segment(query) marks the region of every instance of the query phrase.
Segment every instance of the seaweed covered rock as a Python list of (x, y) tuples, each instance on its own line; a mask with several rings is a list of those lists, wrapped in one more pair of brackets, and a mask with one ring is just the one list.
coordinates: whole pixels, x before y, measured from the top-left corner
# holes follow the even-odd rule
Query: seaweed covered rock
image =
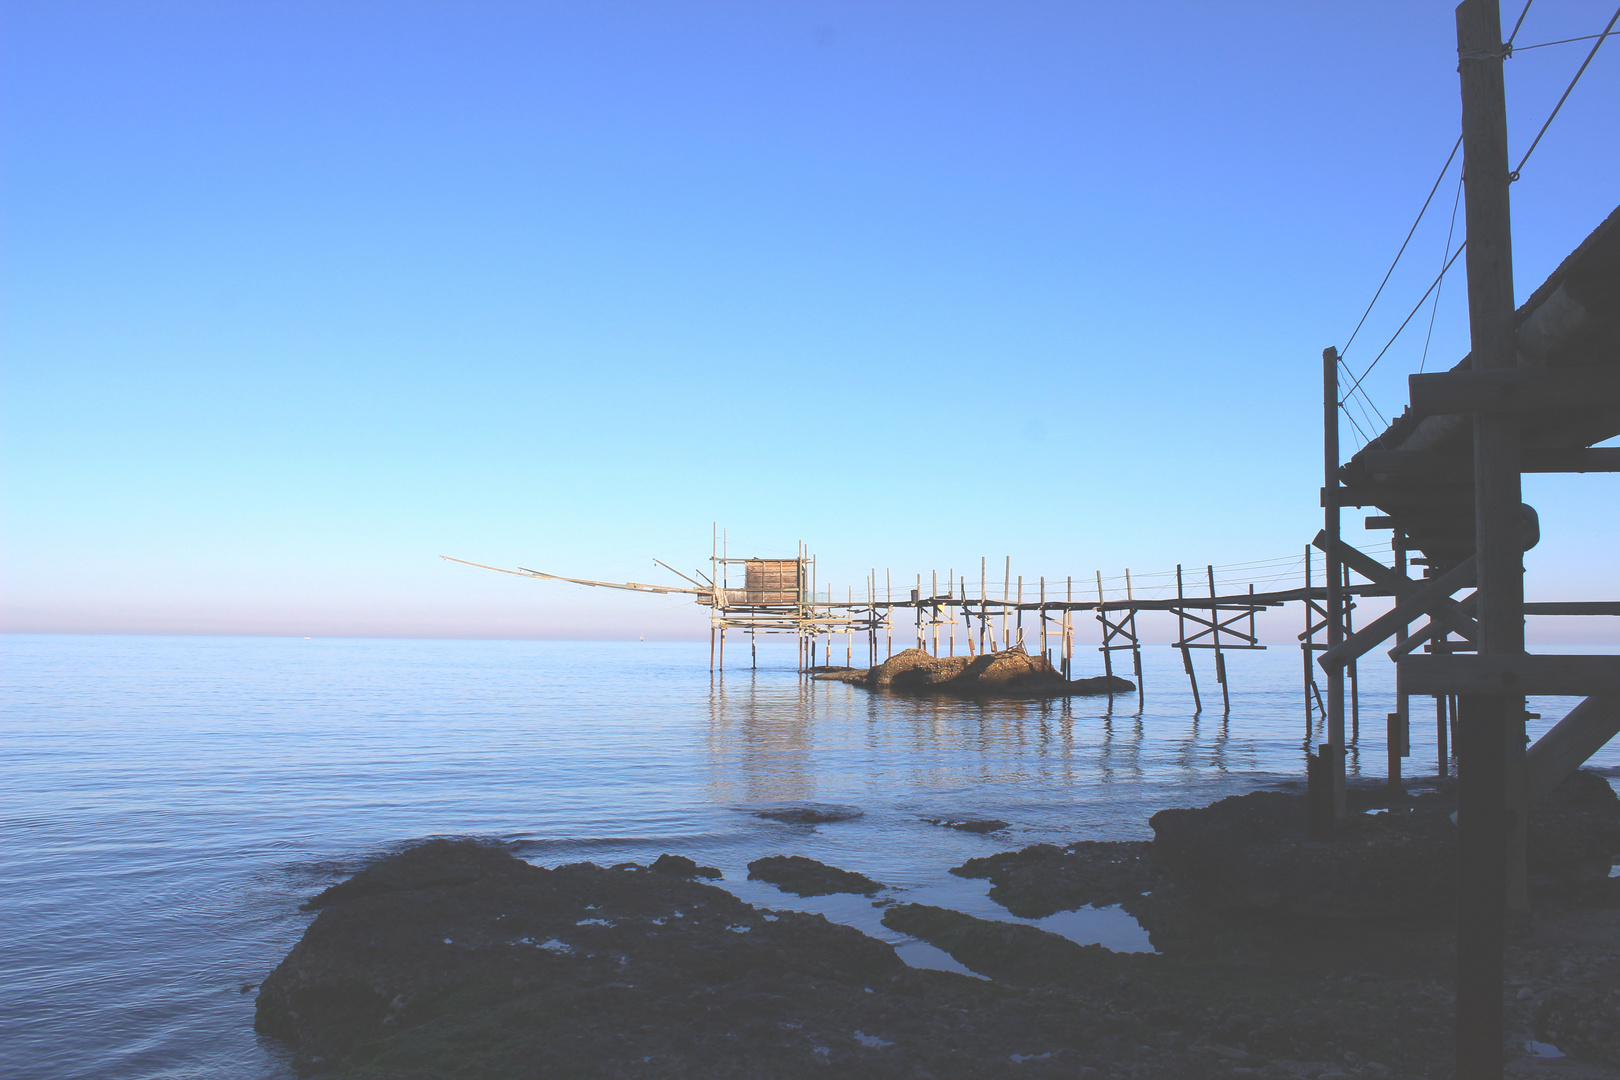
[(859, 873), (840, 869), (803, 856), (768, 856), (748, 863), (749, 880), (762, 880), (775, 885), (784, 891), (805, 897), (846, 893), (870, 895), (884, 888), (883, 884)]
[(1160, 875), (1150, 857), (1151, 843), (1145, 841), (1125, 842), (1080, 841), (1061, 848), (1050, 844), (1039, 844), (1017, 851), (976, 858), (951, 869), (950, 873), (967, 878), (987, 878), (993, 883), (988, 896), (1016, 916), (1027, 918), (1042, 918), (1061, 911), (1090, 906), (1120, 905), (1134, 914), (1144, 894), (1156, 888)]
[[(608, 870), (584, 863), (547, 870), (469, 841), (434, 841), (389, 857), (324, 894), (320, 914), (261, 989), (255, 1028), (290, 1044), (297, 1070), (342, 1080), (516, 1080), (587, 1077), (608, 1080), (787, 1080), (825, 1078), (973, 1080), (1005, 1076), (1043, 1080), (1143, 1069), (1167, 1080), (1205, 1077), (1204, 1052), (1180, 1046), (1145, 1046), (1146, 1025), (1122, 1012), (1121, 994), (1137, 993), (1146, 1008), (1163, 1010), (1166, 987), (1089, 986), (1087, 972), (1104, 972), (1111, 959), (1033, 928), (992, 923), (937, 909), (913, 911), (916, 929), (981, 964), (999, 964), (1008, 978), (1041, 984), (1034, 990), (904, 966), (889, 946), (815, 915), (759, 910), (713, 886), (633, 866)], [(1196, 1024), (1195, 1011), (1182, 1002), (1177, 1014)]]
[(724, 876), (718, 868), (701, 866), (688, 857), (663, 853), (648, 867), (652, 872), (670, 876), (690, 879), (700, 877), (711, 879), (718, 879)]
[(1133, 682), (1110, 676), (1068, 681), (1044, 656), (1031, 656), (1019, 645), (1006, 650), (973, 657), (936, 657), (919, 648), (905, 649), (870, 670), (863, 681), (866, 686), (902, 691), (997, 696), (1056, 696), (1125, 693), (1135, 690)]
[[(1180, 895), (1216, 913), (1262, 912), (1308, 920), (1448, 920), (1452, 913), (1456, 876), (1455, 790), (1450, 788), (1350, 814), (1331, 843), (1306, 839), (1304, 794), (1264, 791), (1225, 799), (1198, 810), (1162, 810), (1149, 820), (1155, 834), (1151, 857)], [(1532, 808), (1528, 826), (1528, 859), (1532, 887), (1539, 895), (1566, 896), (1583, 889), (1600, 891), (1606, 886), (1609, 867), (1620, 851), (1620, 801), (1602, 776), (1578, 771)]]
[(436, 840), (385, 859), (317, 898), (322, 913), (261, 987), (254, 1028), (291, 1044), (301, 1068), (413, 1060), (432, 1047), (446, 1076), (460, 1051), (446, 1032), (488, 1028), (481, 1076), (527, 1075), (514, 1062), (525, 1060), (567, 1076), (574, 1069), (592, 1073), (604, 1053), (602, 1023), (618, 1013), (634, 1056), (693, 1053), (685, 1032), (693, 993), (707, 998), (702, 1008), (730, 1009), (741, 1027), (761, 1013), (760, 994), (810, 994), (825, 986), (847, 994), (906, 971), (889, 946), (813, 914), (761, 912), (713, 886), (637, 869), (609, 870), (583, 863), (546, 870), (471, 841)]
[(1527, 827), (1527, 858), (1531, 889), (1542, 892), (1566, 893), (1607, 886), (1610, 869), (1620, 852), (1620, 799), (1604, 777), (1582, 769), (1567, 778), (1533, 808)]
[(1294, 793), (1262, 791), (1224, 799), (1198, 810), (1162, 810), (1149, 820), (1154, 831), (1153, 858), (1182, 893), (1215, 912), (1263, 912), (1308, 919), (1444, 919), (1450, 912), (1456, 860), (1454, 829), (1444, 804), (1434, 801), (1407, 809), (1351, 816), (1332, 843), (1308, 840), (1305, 835), (1305, 797)]

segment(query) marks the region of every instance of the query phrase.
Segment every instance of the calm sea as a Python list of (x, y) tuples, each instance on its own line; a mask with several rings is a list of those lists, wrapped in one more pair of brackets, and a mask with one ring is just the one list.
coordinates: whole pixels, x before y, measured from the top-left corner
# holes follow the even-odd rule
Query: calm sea
[[(21, 1078), (289, 1078), (280, 1049), (252, 1034), (253, 989), (298, 939), (309, 919), (296, 905), (372, 856), (416, 837), (463, 834), (513, 841), (535, 863), (647, 861), (668, 850), (724, 869), (726, 886), (751, 902), (820, 911), (895, 943), (910, 963), (955, 968), (948, 956), (884, 930), (866, 898), (794, 899), (744, 877), (749, 859), (794, 852), (868, 874), (892, 887), (894, 896), (1010, 919), (984, 896), (986, 884), (945, 873), (964, 859), (1041, 841), (1147, 838), (1150, 813), (1300, 779), (1305, 740), (1297, 649), (1231, 654), (1232, 714), (1223, 718), (1207, 655), (1200, 658), (1205, 711), (1195, 714), (1178, 654), (1160, 645), (1146, 651), (1146, 696), (1047, 703), (970, 703), (892, 698), (796, 675), (791, 649), (760, 649), (759, 666), (710, 677), (707, 644), (11, 636), (5, 638), (0, 795), (4, 968), (0, 982), (0, 1075)], [(1383, 714), (1392, 707), (1389, 665), (1373, 665), (1361, 687), (1362, 734), (1350, 767), (1383, 776)], [(1112, 909), (1057, 915), (1039, 925), (1120, 950), (1149, 947), (1131, 918)], [(861, 816), (808, 828), (759, 818), (754, 811), (805, 804), (851, 807)], [(1416, 723), (1408, 774), (1435, 773), (1433, 721)], [(1012, 827), (991, 836), (930, 826), (929, 818), (999, 817)], [(1540, 702), (1540, 730), (1562, 714), (1552, 702)]]

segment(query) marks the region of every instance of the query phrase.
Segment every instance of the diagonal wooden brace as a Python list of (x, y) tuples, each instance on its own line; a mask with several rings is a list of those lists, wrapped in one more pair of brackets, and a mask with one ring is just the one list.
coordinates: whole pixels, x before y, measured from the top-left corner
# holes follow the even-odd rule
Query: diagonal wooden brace
[[(1432, 620), (1412, 633), (1407, 639), (1388, 651), (1389, 658), (1395, 661), (1424, 645), (1431, 639), (1442, 639), (1451, 629), (1447, 624)], [(1479, 596), (1476, 591), (1458, 601), (1458, 608), (1466, 614), (1472, 616), (1477, 608)]]
[(1477, 624), (1450, 595), (1457, 590), (1473, 584), (1475, 577), (1475, 559), (1471, 557), (1437, 579), (1419, 583), (1380, 563), (1342, 541), (1330, 545), (1325, 533), (1319, 533), (1312, 545), (1339, 559), (1357, 573), (1394, 593), (1399, 600), (1394, 608), (1319, 657), (1318, 662), (1327, 672), (1341, 668), (1395, 634), (1399, 628), (1425, 615), (1442, 623), (1471, 640), (1477, 639)]
[(1620, 732), (1620, 696), (1599, 696), (1586, 698), (1527, 750), (1525, 766), (1529, 800), (1532, 804), (1543, 797)]

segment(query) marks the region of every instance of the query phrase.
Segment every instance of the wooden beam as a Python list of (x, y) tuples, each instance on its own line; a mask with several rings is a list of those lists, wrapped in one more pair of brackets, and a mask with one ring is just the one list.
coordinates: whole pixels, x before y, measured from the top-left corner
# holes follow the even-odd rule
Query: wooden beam
[[(1422, 480), (1452, 482), (1471, 482), (1473, 474), (1472, 458), (1465, 454), (1440, 454), (1424, 451), (1368, 449), (1355, 459), (1371, 474), (1407, 480)], [(1528, 448), (1522, 450), (1521, 471), (1533, 473), (1567, 473), (1620, 472), (1620, 446), (1570, 449)]]
[(1524, 611), (1526, 615), (1561, 616), (1596, 616), (1600, 615), (1620, 616), (1620, 602), (1589, 601), (1585, 602), (1525, 602)]
[[(1474, 583), (1475, 573), (1474, 560), (1470, 559), (1438, 578), (1422, 583), (1407, 581), (1401, 589), (1402, 597), (1395, 607), (1317, 658), (1324, 671), (1342, 666), (1367, 653), (1418, 617), (1428, 615), (1472, 640), (1478, 639), (1478, 624), (1468, 616), (1457, 602), (1450, 600), (1451, 594)], [(1387, 577), (1394, 578), (1394, 572), (1376, 563)], [(1364, 572), (1352, 562), (1351, 569)], [(1363, 559), (1368, 559), (1363, 553), (1355, 552)]]
[(1350, 487), (1322, 488), (1320, 494), (1321, 506), (1362, 507), (1373, 506), (1393, 510), (1410, 507), (1415, 510), (1431, 511), (1439, 507), (1454, 507), (1463, 512), (1473, 503), (1473, 488), (1465, 483), (1404, 485), (1372, 484)]
[(1408, 376), (1412, 412), (1419, 415), (1516, 413), (1537, 410), (1577, 410), (1620, 407), (1620, 368), (1551, 368), (1514, 366), (1510, 367), (1415, 374)]
[(1397, 662), (1397, 682), (1399, 693), (1491, 697), (1620, 695), (1620, 655), (1507, 655), (1490, 653), (1477, 655), (1408, 655)]

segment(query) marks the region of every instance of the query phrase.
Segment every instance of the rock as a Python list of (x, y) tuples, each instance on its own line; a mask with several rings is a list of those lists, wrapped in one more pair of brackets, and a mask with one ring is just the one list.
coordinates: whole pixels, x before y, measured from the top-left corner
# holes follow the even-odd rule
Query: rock
[[(1225, 799), (1199, 810), (1163, 810), (1149, 820), (1155, 834), (1151, 857), (1179, 895), (1215, 913), (1261, 912), (1309, 921), (1363, 921), (1444, 922), (1452, 916), (1456, 866), (1455, 791), (1451, 788), (1410, 798), (1378, 813), (1352, 813), (1331, 843), (1305, 839), (1305, 794), (1265, 790)], [(1531, 883), (1542, 893), (1605, 892), (1609, 866), (1620, 850), (1620, 800), (1601, 776), (1578, 771), (1532, 809), (1529, 826)]]
[(1217, 912), (1264, 912), (1311, 920), (1378, 919), (1437, 920), (1449, 916), (1455, 871), (1455, 836), (1442, 806), (1435, 802), (1420, 810), (1350, 817), (1331, 844), (1305, 839), (1306, 806), (1304, 794), (1262, 791), (1225, 799), (1199, 810), (1164, 810), (1149, 819), (1155, 834), (1151, 855), (1183, 896), (1196, 897), (1199, 905)]
[(465, 884), (494, 875), (511, 873), (516, 860), (501, 848), (447, 839), (433, 839), (409, 848), (364, 869), (349, 879), (325, 890), (303, 905), (300, 910), (318, 910), (332, 903), (393, 892)]
[(920, 819), (927, 823), (960, 831), (978, 834), (984, 834), (1007, 828), (1009, 823), (995, 819), (979, 819), (969, 818), (961, 819), (931, 818), (925, 817)]
[(1041, 843), (1018, 851), (971, 859), (949, 872), (965, 878), (987, 878), (993, 883), (989, 896), (1013, 914), (1025, 918), (1042, 918), (1054, 913), (1089, 906), (1123, 905), (1128, 912), (1138, 906), (1143, 894), (1155, 888), (1160, 876), (1150, 857), (1152, 843), (1080, 841), (1063, 848)]
[(748, 879), (767, 881), (785, 891), (801, 896), (813, 896), (847, 893), (870, 895), (884, 888), (882, 884), (856, 872), (847, 871), (801, 856), (768, 856), (748, 863)]
[(681, 878), (692, 878), (701, 877), (718, 880), (724, 876), (718, 868), (700, 866), (691, 858), (665, 853), (652, 863), (649, 869), (653, 872)]
[(288, 1043), (296, 1070), (341, 1080), (438, 1080), (443, 1077), (569, 1077), (608, 1080), (794, 1080), (811, 1077), (909, 1078), (927, 1074), (948, 1080), (1007, 1075), (1011, 1055), (1037, 1053), (1016, 1066), (1019, 1078), (1054, 1080), (1075, 1075), (1068, 1043), (1091, 1047), (1083, 1029), (1090, 1005), (1049, 990), (1029, 994), (949, 973), (908, 969), (889, 946), (814, 914), (761, 911), (714, 886), (641, 868), (614, 871), (583, 863), (548, 870), (470, 841), (434, 841), (385, 858), (328, 893), (302, 939), (263, 984), (254, 1021), (257, 1031)]
[(1611, 867), (1620, 851), (1620, 800), (1606, 779), (1595, 773), (1583, 770), (1573, 773), (1534, 807), (1527, 828), (1528, 869), (1533, 890), (1566, 894), (1606, 888)]
[(863, 816), (863, 811), (854, 807), (819, 804), (803, 804), (805, 805), (773, 808), (752, 811), (756, 817), (792, 824), (810, 825), (849, 820)]
[(1620, 989), (1585, 987), (1553, 990), (1543, 997), (1533, 1011), (1534, 1037), (1556, 1047), (1565, 1054), (1620, 1067)]
[(1069, 681), (1043, 656), (1032, 657), (1020, 646), (975, 657), (936, 657), (916, 647), (902, 651), (870, 670), (865, 680), (866, 686), (901, 691), (954, 694), (965, 696), (1040, 697), (1127, 693), (1136, 690), (1132, 682), (1111, 676)]

